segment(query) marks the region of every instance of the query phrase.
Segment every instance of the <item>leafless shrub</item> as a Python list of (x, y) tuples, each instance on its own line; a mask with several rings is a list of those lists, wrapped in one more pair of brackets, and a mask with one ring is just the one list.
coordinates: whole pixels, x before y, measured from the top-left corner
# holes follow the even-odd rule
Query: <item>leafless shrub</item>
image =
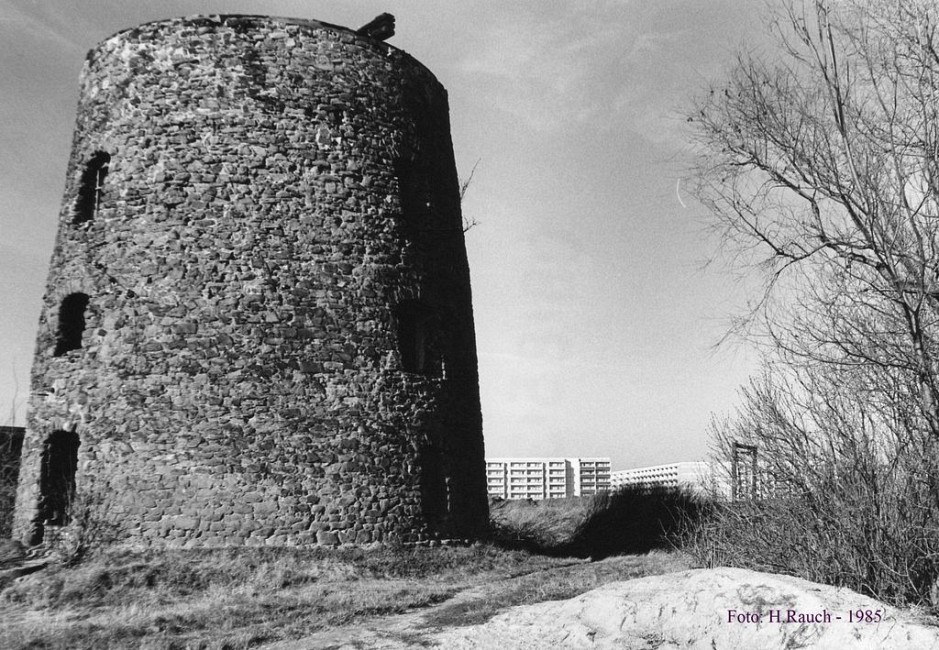
[(490, 507), (494, 539), (501, 545), (549, 555), (578, 557), (598, 559), (615, 555), (644, 553), (657, 549), (673, 548), (680, 532), (697, 521), (700, 509), (705, 508), (708, 500), (678, 488), (636, 486), (590, 496), (536, 501), (502, 501)]
[(782, 572), (849, 587), (894, 602), (924, 600), (939, 571), (939, 487), (936, 469), (939, 454), (939, 130), (939, 9), (929, 0), (783, 0), (782, 10), (769, 24), (776, 48), (739, 53), (726, 80), (707, 89), (689, 115), (701, 154), (695, 195), (709, 208), (734, 260), (762, 273), (766, 290), (757, 297), (738, 331), (765, 344), (767, 373), (747, 389), (738, 415), (714, 426), (717, 457), (727, 460), (735, 442), (757, 447), (761, 484), (752, 502), (717, 504), (689, 537), (701, 560)]
[(593, 498), (588, 513), (565, 547), (568, 553), (575, 556), (598, 559), (615, 555), (644, 553), (657, 549), (666, 549), (671, 547), (682, 526), (698, 520), (702, 509), (707, 509), (707, 499), (682, 488), (662, 486), (629, 486), (616, 491), (600, 493)]
[(562, 547), (569, 542), (592, 508), (592, 497), (570, 497), (561, 499), (531, 500), (495, 500), (490, 503), (490, 523), (493, 540), (504, 547), (525, 549), (533, 552), (550, 553)]
[(939, 447), (921, 418), (914, 417), (918, 400), (910, 399), (911, 404), (892, 402), (875, 390), (862, 390), (864, 373), (822, 367), (789, 379), (770, 371), (744, 393), (745, 403), (736, 417), (713, 425), (718, 455), (726, 461), (734, 442), (743, 441), (757, 446), (761, 487), (755, 500), (715, 503), (697, 524), (687, 527), (686, 546), (705, 566), (730, 565), (799, 576), (810, 580), (847, 587), (893, 603), (926, 602), (939, 570), (939, 480), (934, 469), (939, 458)]
[(13, 515), (19, 470), (22, 441), (22, 434), (5, 427), (0, 432), (0, 539), (11, 536)]

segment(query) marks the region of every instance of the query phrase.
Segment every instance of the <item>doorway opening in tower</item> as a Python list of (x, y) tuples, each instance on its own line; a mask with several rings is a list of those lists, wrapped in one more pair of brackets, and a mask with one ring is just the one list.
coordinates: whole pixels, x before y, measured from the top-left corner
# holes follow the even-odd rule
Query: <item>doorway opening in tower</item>
[(52, 433), (43, 445), (40, 462), (40, 487), (38, 521), (40, 525), (37, 533), (38, 539), (33, 544), (41, 542), (46, 526), (64, 526), (71, 522), (71, 510), (76, 486), (75, 479), (78, 457), (79, 437), (76, 432), (57, 430)]
[(450, 494), (450, 479), (443, 450), (438, 447), (432, 445), (421, 450), (419, 460), (421, 467), (421, 483), (422, 509), (426, 520), (433, 530), (439, 531), (444, 530), (451, 511)]

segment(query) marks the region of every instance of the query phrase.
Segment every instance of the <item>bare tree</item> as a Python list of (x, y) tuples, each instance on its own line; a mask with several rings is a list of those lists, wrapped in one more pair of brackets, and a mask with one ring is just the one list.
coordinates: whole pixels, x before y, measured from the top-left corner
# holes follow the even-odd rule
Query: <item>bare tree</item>
[(771, 26), (779, 51), (739, 54), (727, 80), (708, 89), (690, 115), (702, 156), (695, 195), (715, 213), (726, 236), (749, 261), (756, 260), (766, 272), (767, 290), (749, 322), (762, 323), (773, 344), (791, 362), (800, 358), (842, 365), (874, 365), (912, 380), (924, 424), (939, 439), (939, 101), (939, 9), (928, 0), (839, 0), (788, 1)]
[(764, 272), (765, 289), (746, 318), (747, 333), (768, 341), (764, 374), (745, 390), (739, 412), (712, 427), (719, 457), (728, 458), (735, 444), (758, 448), (763, 501), (718, 506), (697, 532), (709, 557), (851, 587), (896, 602), (927, 599), (939, 570), (939, 338), (939, 6), (928, 0), (786, 0), (770, 24), (776, 48), (739, 54), (726, 80), (707, 89), (689, 117), (701, 152), (696, 196), (712, 210), (731, 250)]
[[(480, 160), (478, 159), (469, 173), (468, 177), (460, 180), (459, 194), (461, 206), (473, 180)], [(475, 217), (468, 217), (464, 215), (462, 219), (462, 229), (464, 233), (479, 225), (479, 223)]]
[(815, 362), (792, 374), (786, 366), (771, 366), (743, 392), (743, 402), (735, 416), (714, 422), (712, 429), (721, 457), (728, 460), (734, 445), (753, 444), (758, 448), (758, 498), (743, 502), (713, 504), (708, 517), (696, 525), (689, 549), (706, 563), (732, 565), (801, 576), (805, 579), (848, 587), (893, 603), (925, 602), (932, 596), (939, 567), (939, 477), (934, 470), (939, 449), (918, 413), (909, 408), (915, 401), (902, 398), (909, 389), (877, 365), (847, 367)]

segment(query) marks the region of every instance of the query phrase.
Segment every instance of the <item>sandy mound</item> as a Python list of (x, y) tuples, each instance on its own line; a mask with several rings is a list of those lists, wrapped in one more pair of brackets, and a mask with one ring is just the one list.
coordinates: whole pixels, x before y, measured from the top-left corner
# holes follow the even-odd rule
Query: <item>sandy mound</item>
[(696, 570), (609, 584), (569, 600), (513, 608), (481, 625), (447, 630), (424, 638), (432, 645), (450, 648), (612, 648), (644, 649), (697, 648), (710, 650), (769, 648), (868, 648), (882, 650), (939, 649), (939, 629), (914, 621), (909, 615), (849, 590), (815, 584), (801, 579), (730, 568)]

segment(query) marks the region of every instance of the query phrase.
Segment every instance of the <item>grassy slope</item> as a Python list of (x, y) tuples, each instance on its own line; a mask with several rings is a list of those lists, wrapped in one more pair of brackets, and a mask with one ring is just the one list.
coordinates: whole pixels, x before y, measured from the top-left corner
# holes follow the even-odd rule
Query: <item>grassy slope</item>
[(274, 640), (296, 638), (330, 627), (346, 625), (374, 616), (394, 614), (439, 603), (470, 587), (482, 587), (479, 596), (450, 609), (442, 608), (429, 619), (432, 625), (455, 625), (479, 622), (510, 605), (569, 597), (611, 581), (684, 567), (664, 553), (621, 563), (590, 564), (483, 545), (470, 548), (445, 547), (412, 549), (297, 551), (278, 549), (244, 549), (212, 552), (180, 551), (159, 553), (102, 555), (77, 567), (54, 567), (24, 578), (1, 592), (3, 616), (0, 626), (0, 648), (243, 648)]
[[(480, 622), (512, 605), (567, 598), (609, 582), (688, 568), (684, 557), (661, 552), (591, 563), (566, 557), (558, 551), (585, 531), (584, 523), (596, 520), (597, 504), (589, 498), (547, 502), (493, 504), (493, 522), (499, 544), (462, 547), (354, 549), (241, 549), (103, 554), (73, 567), (53, 566), (0, 589), (0, 648), (162, 648), (245, 648), (276, 640), (298, 638), (323, 630), (444, 603), (428, 612), (424, 622), (429, 626), (450, 626)], [(464, 595), (446, 603), (458, 592)]]
[(507, 552), (488, 546), (473, 548), (338, 550), (241, 549), (222, 551), (179, 551), (143, 554), (109, 554), (88, 560), (78, 567), (53, 567), (20, 580), (2, 593), (4, 615), (0, 633), (0, 647), (75, 648), (136, 647), (146, 640), (152, 647), (181, 648), (201, 638), (212, 638), (214, 647), (242, 647), (262, 641), (305, 634), (325, 627), (342, 625), (367, 616), (395, 613), (440, 602), (461, 589), (484, 580), (530, 572), (559, 561), (515, 551)]

